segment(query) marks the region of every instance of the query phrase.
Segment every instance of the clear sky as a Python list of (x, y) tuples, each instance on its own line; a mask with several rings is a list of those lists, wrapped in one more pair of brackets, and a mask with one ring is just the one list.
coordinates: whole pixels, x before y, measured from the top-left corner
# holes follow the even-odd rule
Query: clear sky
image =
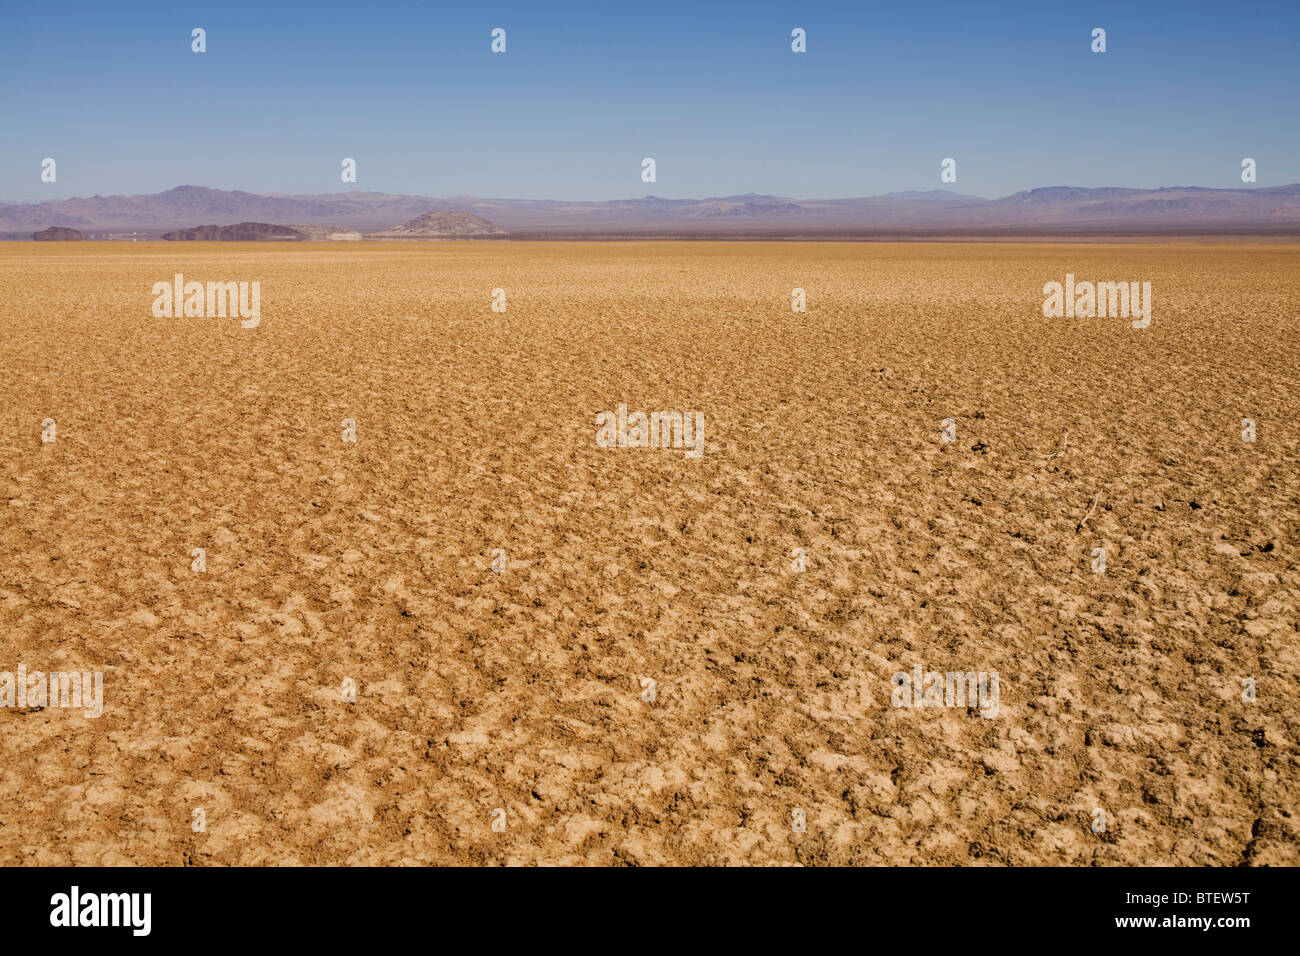
[[(397, 2), (37, 2), (13, 0), (0, 21), (0, 198), (20, 201), (161, 191), (181, 184), (301, 194), (361, 189), (422, 195), (596, 200), (637, 196), (698, 197), (758, 192), (801, 198), (867, 196), (895, 190), (944, 188), (990, 197), (1046, 185), (1239, 186), (1242, 157), (1258, 160), (1258, 187), (1300, 181), (1300, 1), (1282, 0), (1237, 3), (1043, 0), (1004, 2), (694, 2), (615, 0), (589, 3)], [(957, 183), (938, 181), (942, 158), (957, 159)], [(344, 156), (357, 159), (356, 186), (339, 181)], [(657, 159), (657, 183), (641, 183), (641, 158)], [(207, 29), (207, 53), (190, 52), (193, 27)], [(1090, 52), (1092, 28), (1106, 28), (1107, 53)], [(41, 183), (41, 159), (56, 158), (57, 183)], [(507, 53), (490, 52), (492, 28), (507, 30)], [(791, 29), (807, 30), (807, 53), (791, 52)]]

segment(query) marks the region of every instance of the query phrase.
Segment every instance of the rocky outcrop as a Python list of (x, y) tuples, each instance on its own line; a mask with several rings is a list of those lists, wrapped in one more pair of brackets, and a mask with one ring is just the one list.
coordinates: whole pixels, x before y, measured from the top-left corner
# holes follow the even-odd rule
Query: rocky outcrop
[(427, 213), (391, 229), (366, 235), (366, 239), (446, 239), (506, 236), (506, 231), (489, 221), (471, 213), (449, 210)]
[(87, 236), (78, 230), (66, 227), (53, 226), (33, 234), (32, 239), (36, 241), (74, 241), (85, 240)]
[(244, 222), (228, 226), (206, 225), (165, 233), (162, 238), (169, 241), (259, 241), (265, 240), (286, 241), (302, 241), (309, 237), (299, 230), (288, 226), (254, 222)]

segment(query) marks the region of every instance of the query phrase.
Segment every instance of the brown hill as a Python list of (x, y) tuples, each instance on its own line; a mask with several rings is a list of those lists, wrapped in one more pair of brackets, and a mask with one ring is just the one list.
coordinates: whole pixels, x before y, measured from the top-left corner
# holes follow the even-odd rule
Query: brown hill
[(503, 236), (507, 235), (506, 231), (489, 221), (473, 214), (461, 211), (445, 210), (427, 213), (391, 229), (366, 235), (366, 239), (440, 239)]
[(288, 226), (254, 222), (244, 222), (228, 226), (206, 225), (165, 233), (162, 238), (169, 241), (242, 241), (281, 240), (298, 241), (308, 239), (304, 233)]
[(38, 241), (70, 241), (85, 240), (86, 236), (78, 230), (66, 227), (54, 226), (33, 234), (32, 239)]

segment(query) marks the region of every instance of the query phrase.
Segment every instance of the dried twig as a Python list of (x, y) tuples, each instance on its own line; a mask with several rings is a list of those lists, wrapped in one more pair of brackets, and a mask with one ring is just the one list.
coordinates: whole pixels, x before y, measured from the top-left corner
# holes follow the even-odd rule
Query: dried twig
[(1086, 522), (1091, 516), (1097, 506), (1100, 496), (1100, 491), (1098, 491), (1094, 497), (1088, 511), (1076, 526), (1076, 533), (1078, 533)]

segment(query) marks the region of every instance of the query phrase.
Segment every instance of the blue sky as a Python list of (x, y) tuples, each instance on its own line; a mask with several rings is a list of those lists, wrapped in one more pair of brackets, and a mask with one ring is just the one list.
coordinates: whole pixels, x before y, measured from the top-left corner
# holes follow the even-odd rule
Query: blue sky
[[(0, 35), (0, 198), (20, 201), (160, 191), (183, 183), (256, 192), (329, 193), (354, 188), (425, 195), (597, 200), (646, 195), (693, 197), (759, 192), (802, 198), (864, 196), (895, 190), (940, 188), (940, 160), (957, 159), (956, 191), (991, 197), (1043, 185), (1239, 186), (1241, 158), (1258, 160), (1258, 187), (1300, 181), (1300, 3), (1102, 2), (904, 3), (492, 2), (128, 3), (11, 4)], [(356, 186), (339, 181), (342, 157), (358, 160)], [(657, 183), (641, 183), (640, 160), (648, 155), (657, 161)], [(40, 162), (47, 155), (57, 160), (57, 183), (41, 183)], [(493, 27), (507, 29), (507, 53), (489, 52)], [(206, 28), (208, 52), (191, 53), (190, 30)], [(1107, 53), (1090, 52), (1092, 28), (1107, 29)], [(808, 53), (790, 52), (794, 27), (806, 29)]]

